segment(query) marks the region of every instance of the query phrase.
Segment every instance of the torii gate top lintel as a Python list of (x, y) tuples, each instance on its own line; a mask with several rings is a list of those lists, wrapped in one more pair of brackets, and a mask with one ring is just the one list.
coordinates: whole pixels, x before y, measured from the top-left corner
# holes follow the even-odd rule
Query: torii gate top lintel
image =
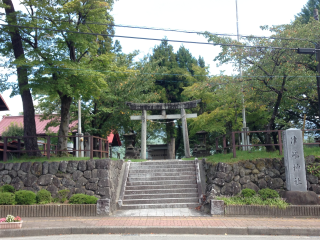
[(162, 110), (181, 109), (185, 109), (194, 108), (198, 105), (197, 104), (201, 102), (201, 99), (197, 100), (184, 102), (172, 103), (138, 103), (126, 102), (126, 105), (130, 107), (131, 110)]

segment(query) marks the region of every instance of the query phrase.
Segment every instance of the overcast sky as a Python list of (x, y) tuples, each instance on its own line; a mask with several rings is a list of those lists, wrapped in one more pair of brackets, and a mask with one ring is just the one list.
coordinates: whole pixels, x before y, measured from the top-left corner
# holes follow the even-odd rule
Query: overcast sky
[[(235, 0), (160, 0), (117, 0), (114, 5), (113, 15), (116, 24), (135, 26), (144, 26), (158, 28), (164, 28), (199, 31), (208, 31), (216, 33), (225, 33), (236, 34), (236, 7)], [(259, 26), (287, 24), (294, 20), (294, 17), (308, 1), (306, 0), (238, 0), (238, 4), (239, 24), (240, 34), (247, 35), (260, 35), (269, 36), (268, 32), (260, 30)], [(204, 37), (194, 34), (190, 34), (169, 32), (123, 28), (116, 28), (116, 35), (134, 36), (139, 37), (157, 38), (161, 39), (165, 37), (170, 40), (181, 40), (188, 41), (207, 42)], [(210, 74), (219, 74), (221, 70), (230, 73), (233, 70), (228, 66), (216, 67), (216, 63), (212, 61), (219, 52), (220, 48), (207, 45), (189, 44), (183, 44), (196, 57), (200, 56), (204, 57), (206, 64), (210, 66)], [(139, 59), (147, 54), (152, 52), (152, 48), (160, 43), (159, 41), (138, 40), (121, 38), (117, 38), (121, 43), (123, 52), (128, 53), (136, 50), (140, 51)], [(0, 116), (6, 114), (16, 115), (23, 110), (20, 96), (9, 98), (10, 92), (8, 91), (1, 93), (11, 111), (0, 112)], [(181, 45), (180, 43), (170, 43), (176, 52)], [(19, 3), (19, 0), (13, 0), (16, 7)]]

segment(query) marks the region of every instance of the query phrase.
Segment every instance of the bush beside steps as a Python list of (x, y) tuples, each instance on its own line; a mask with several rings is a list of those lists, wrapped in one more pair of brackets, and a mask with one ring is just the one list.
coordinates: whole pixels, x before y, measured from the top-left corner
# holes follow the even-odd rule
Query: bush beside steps
[(65, 203), (69, 201), (70, 204), (96, 204), (98, 199), (97, 197), (83, 194), (75, 194), (68, 198), (70, 194), (70, 190), (67, 189), (59, 191), (56, 198), (52, 198), (51, 193), (43, 188), (35, 194), (34, 192), (27, 190), (22, 190), (16, 191), (14, 187), (10, 185), (5, 185), (0, 188), (0, 205), (23, 205), (44, 204), (57, 203), (57, 202), (61, 203)]
[(280, 197), (277, 191), (268, 188), (259, 190), (258, 194), (254, 190), (246, 188), (241, 191), (241, 193), (236, 196), (230, 197), (218, 197), (215, 199), (219, 200), (223, 200), (226, 206), (227, 205), (264, 205), (276, 207), (283, 209), (290, 205), (283, 199), (281, 198)]

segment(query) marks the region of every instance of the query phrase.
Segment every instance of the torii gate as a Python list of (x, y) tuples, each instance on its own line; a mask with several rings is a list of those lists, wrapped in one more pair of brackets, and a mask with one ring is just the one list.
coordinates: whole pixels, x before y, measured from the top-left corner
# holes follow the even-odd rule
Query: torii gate
[[(182, 125), (184, 145), (185, 157), (191, 157), (190, 152), (188, 132), (187, 123), (186, 118), (196, 118), (198, 114), (186, 114), (185, 109), (194, 108), (202, 101), (200, 100), (193, 101), (174, 103), (137, 103), (125, 102), (130, 108), (132, 110), (142, 110), (142, 116), (131, 116), (130, 119), (133, 120), (142, 120), (141, 137), (141, 158), (146, 160), (146, 142), (147, 124), (147, 120), (152, 120), (175, 119), (182, 119)], [(162, 110), (162, 115), (147, 115), (147, 110)], [(166, 110), (173, 110), (176, 109), (181, 109), (181, 114), (176, 114), (166, 115)]]

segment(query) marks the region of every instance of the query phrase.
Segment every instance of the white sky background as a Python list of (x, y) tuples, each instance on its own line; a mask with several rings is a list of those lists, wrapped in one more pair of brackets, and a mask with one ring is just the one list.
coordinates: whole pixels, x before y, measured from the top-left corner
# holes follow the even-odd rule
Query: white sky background
[[(113, 14), (116, 24), (136, 26), (144, 26), (158, 28), (165, 28), (185, 30), (204, 31), (209, 31), (215, 33), (223, 33), (236, 34), (236, 13), (235, 0), (200, 0), (196, 1), (186, 0), (120, 0), (115, 2), (114, 7)], [(259, 26), (266, 25), (270, 26), (274, 25), (287, 24), (294, 20), (294, 16), (301, 11), (302, 7), (307, 3), (307, 0), (238, 0), (239, 28), (241, 35), (261, 35), (268, 36), (268, 32), (260, 30)], [(191, 34), (135, 29), (126, 28), (116, 28), (116, 35), (156, 38), (162, 39), (166, 36), (168, 40), (180, 40), (189, 41), (206, 42), (205, 38), (196, 34)], [(204, 59), (207, 65), (210, 65), (210, 74), (217, 74), (225, 70), (227, 74), (232, 72), (231, 66), (216, 67), (216, 63), (212, 61), (219, 52), (221, 48), (207, 45), (191, 44), (183, 44), (197, 59), (201, 55)], [(140, 58), (151, 52), (155, 45), (159, 45), (160, 41), (140, 40), (120, 38), (116, 38), (121, 42), (123, 53), (129, 53), (135, 50), (140, 50)], [(20, 96), (9, 98), (10, 90), (1, 94), (9, 107), (10, 111), (6, 111), (0, 112), (0, 120), (4, 114), (18, 115), (23, 110)], [(176, 52), (181, 45), (180, 43), (170, 43)], [(18, 9), (19, 0), (13, 0), (16, 9)]]

